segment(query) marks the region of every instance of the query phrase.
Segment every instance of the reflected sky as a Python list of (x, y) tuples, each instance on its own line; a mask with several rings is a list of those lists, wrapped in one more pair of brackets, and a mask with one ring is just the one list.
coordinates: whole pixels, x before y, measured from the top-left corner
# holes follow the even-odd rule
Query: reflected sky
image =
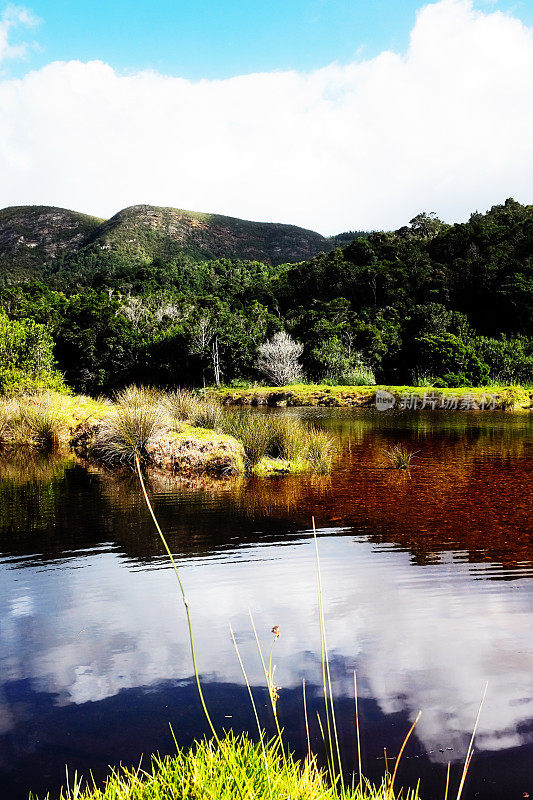
[[(422, 709), (413, 746), (426, 760), (425, 775), (463, 757), (486, 680), (490, 685), (481, 717), (476, 749), (505, 773), (508, 757), (523, 791), (533, 746), (533, 587), (531, 564), (531, 528), (527, 529), (531, 443), (529, 426), (483, 430), (467, 440), (455, 430), (417, 430), (369, 425), (368, 420), (332, 415), (332, 427), (343, 441), (343, 455), (332, 477), (318, 483), (310, 479), (227, 483), (222, 487), (177, 487), (151, 479), (156, 502), (181, 565), (194, 625), (200, 668), (206, 685), (217, 691), (216, 713), (237, 725), (247, 710), (231, 706), (242, 677), (228, 630), (234, 628), (252, 686), (265, 684), (248, 614), (251, 610), (265, 650), (270, 646), (272, 625), (282, 630), (273, 652), (286, 727), (299, 736), (298, 698), (305, 677), (313, 704), (319, 700), (320, 652), (314, 545), (309, 527), (310, 513), (317, 513), (327, 621), (335, 690), (347, 739), (352, 735), (353, 670), (357, 670), (361, 702), (367, 714), (368, 753), (393, 744)], [(32, 768), (54, 747), (62, 763), (104, 758), (93, 752), (94, 742), (121, 713), (128, 721), (106, 740), (105, 763), (131, 757), (148, 747), (149, 722), (139, 731), (132, 709), (152, 719), (154, 746), (169, 747), (162, 733), (169, 718), (182, 741), (202, 732), (196, 701), (191, 690), (191, 663), (184, 615), (173, 574), (165, 562), (134, 485), (71, 461), (40, 475), (37, 471), (17, 480), (13, 465), (3, 473), (3, 556), (0, 562), (0, 775), (12, 784), (6, 799), (25, 797), (21, 769), (33, 780)], [(381, 444), (401, 435), (421, 441), (422, 456), (418, 472), (407, 478), (382, 468)], [(524, 500), (502, 513), (502, 491), (513, 473)], [(479, 797), (497, 797), (502, 785), (488, 768)], [(479, 530), (459, 530), (460, 515), (471, 520), (487, 517), (488, 542)], [(6, 528), (9, 511), (29, 505), (33, 518)], [(64, 721), (78, 747), (70, 755), (57, 728)], [(464, 486), (480, 487), (486, 504), (480, 509)], [(63, 781), (56, 764), (49, 777), (51, 787)], [(437, 492), (444, 470), (455, 477)], [(416, 531), (423, 511), (432, 524)], [(444, 515), (452, 499), (457, 508)]]

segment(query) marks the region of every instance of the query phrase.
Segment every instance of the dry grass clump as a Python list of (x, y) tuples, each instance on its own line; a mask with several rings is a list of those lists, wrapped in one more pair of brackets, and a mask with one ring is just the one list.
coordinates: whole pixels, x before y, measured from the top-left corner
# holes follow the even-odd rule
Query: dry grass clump
[(160, 393), (150, 388), (131, 386), (117, 394), (110, 414), (98, 430), (92, 449), (96, 456), (109, 465), (132, 465), (137, 454), (142, 462), (146, 458), (148, 446), (168, 429), (170, 420), (167, 412), (162, 403)]
[(391, 466), (395, 469), (408, 470), (411, 466), (414, 457), (418, 451), (412, 451), (410, 450), (402, 444), (397, 444), (390, 449), (386, 449), (383, 451), (389, 461)]
[(4, 398), (0, 402), (0, 446), (5, 448), (30, 447), (42, 450), (52, 450), (57, 448), (65, 436), (67, 428), (66, 419), (66, 413), (60, 402), (47, 395), (37, 395), (29, 396), (23, 395), (18, 397)]
[(164, 404), (173, 418), (177, 421), (185, 421), (195, 426), (207, 429), (216, 430), (222, 430), (222, 425), (223, 411), (220, 403), (215, 400), (199, 398), (187, 389), (178, 389), (165, 397)]

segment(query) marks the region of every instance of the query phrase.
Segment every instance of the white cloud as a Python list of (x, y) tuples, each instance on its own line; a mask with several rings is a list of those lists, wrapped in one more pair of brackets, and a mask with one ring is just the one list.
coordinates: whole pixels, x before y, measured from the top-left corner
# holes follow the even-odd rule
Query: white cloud
[(4, 10), (0, 16), (0, 63), (4, 60), (12, 58), (18, 58), (26, 55), (28, 45), (25, 43), (14, 45), (10, 44), (9, 39), (9, 35), (12, 29), (19, 27), (33, 27), (38, 23), (38, 19), (28, 9), (12, 5), (8, 5)]
[(18, 80), (0, 80), (0, 206), (44, 202), (107, 216), (128, 205), (144, 202), (230, 214), (251, 219), (291, 222), (330, 233), (349, 228), (387, 228), (402, 225), (420, 210), (434, 210), (447, 220), (458, 220), (511, 196), (523, 202), (533, 202), (533, 32), (517, 19), (497, 11), (476, 11), (469, 0), (442, 0), (419, 11), (406, 54), (384, 52), (372, 60), (330, 65), (310, 73), (278, 72), (241, 76), (226, 80), (193, 82), (152, 72), (123, 76), (102, 62), (55, 62)]

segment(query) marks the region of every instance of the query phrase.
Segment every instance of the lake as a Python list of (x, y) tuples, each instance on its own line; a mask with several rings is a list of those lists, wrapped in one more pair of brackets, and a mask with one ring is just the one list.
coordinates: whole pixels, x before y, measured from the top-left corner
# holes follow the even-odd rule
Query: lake
[[(192, 616), (199, 664), (208, 704), (219, 728), (256, 731), (246, 689), (228, 627), (232, 625), (265, 728), (272, 730), (264, 679), (249, 615), (251, 611), (265, 653), (270, 652), (273, 625), (281, 628), (273, 652), (280, 719), (290, 745), (303, 757), (307, 748), (301, 683), (305, 679), (311, 738), (316, 753), (322, 748), (315, 712), (322, 710), (316, 561), (311, 518), (316, 520), (333, 684), (346, 773), (356, 764), (353, 675), (357, 673), (365, 774), (374, 779), (384, 770), (384, 747), (391, 764), (412, 721), (423, 712), (399, 770), (398, 784), (421, 782), (422, 799), (443, 798), (447, 761), (456, 785), (484, 687), (488, 684), (465, 796), (469, 798), (521, 798), (533, 793), (533, 417), (495, 412), (380, 412), (368, 410), (291, 409), (261, 413), (290, 413), (323, 425), (336, 437), (341, 453), (331, 475), (178, 482), (153, 475), (149, 482), (158, 517), (181, 568)], [(109, 764), (134, 763), (154, 750), (173, 752), (170, 722), (180, 745), (207, 733), (194, 686), (185, 616), (172, 570), (146, 510), (134, 477), (113, 475), (69, 457), (45, 459), (21, 455), (0, 460), (0, 783), (2, 800), (27, 800), (28, 792), (56, 791), (75, 772), (102, 780)], [(417, 452), (410, 473), (389, 468), (383, 450), (399, 442)]]

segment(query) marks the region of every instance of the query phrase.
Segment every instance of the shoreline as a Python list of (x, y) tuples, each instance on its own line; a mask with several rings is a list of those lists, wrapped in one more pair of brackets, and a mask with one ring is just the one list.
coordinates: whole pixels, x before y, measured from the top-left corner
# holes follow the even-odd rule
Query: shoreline
[(502, 410), (514, 412), (533, 411), (533, 390), (514, 386), (492, 387), (469, 387), (447, 388), (380, 385), (372, 386), (329, 386), (322, 384), (298, 384), (278, 387), (222, 388), (212, 388), (205, 390), (205, 396), (219, 400), (225, 406), (312, 407), (335, 407), (378, 408), (376, 395), (384, 401), (379, 406), (380, 410), (436, 410), (441, 411), (462, 410), (481, 411)]

